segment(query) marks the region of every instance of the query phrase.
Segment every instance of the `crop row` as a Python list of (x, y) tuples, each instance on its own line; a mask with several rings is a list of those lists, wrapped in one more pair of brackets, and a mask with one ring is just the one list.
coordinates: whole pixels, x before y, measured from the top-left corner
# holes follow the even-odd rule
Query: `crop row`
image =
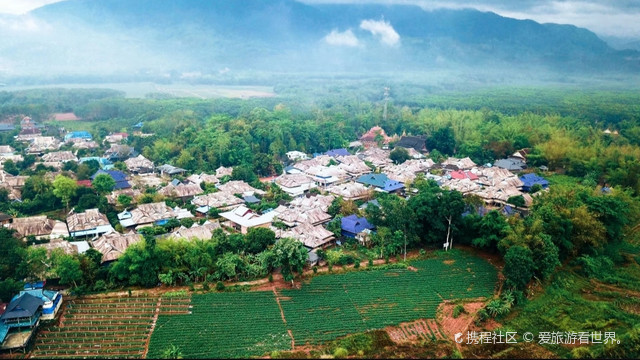
[(232, 357), (246, 357), (260, 355), (273, 350), (291, 349), (291, 340), (283, 323), (280, 311), (273, 293), (265, 292), (251, 292), (247, 293), (216, 293), (192, 296), (192, 315), (160, 315), (151, 337), (148, 357), (157, 358), (168, 345), (179, 346), (185, 357), (205, 357), (209, 358)]

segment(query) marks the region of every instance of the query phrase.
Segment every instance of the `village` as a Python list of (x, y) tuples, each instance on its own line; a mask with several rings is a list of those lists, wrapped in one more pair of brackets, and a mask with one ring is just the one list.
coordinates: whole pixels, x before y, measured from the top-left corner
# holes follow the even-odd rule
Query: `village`
[[(44, 248), (49, 253), (60, 248), (65, 254), (80, 254), (94, 248), (102, 255), (101, 264), (107, 265), (115, 261), (133, 244), (142, 241), (145, 230), (170, 223), (175, 224), (170, 232), (155, 236), (161, 238), (209, 240), (216, 229), (246, 234), (253, 228), (269, 228), (279, 238), (291, 238), (301, 241), (308, 253), (308, 266), (319, 263), (318, 250), (338, 246), (348, 237), (365, 246), (376, 229), (364, 215), (367, 206), (377, 206), (376, 193), (395, 194), (406, 199), (419, 193), (413, 185), (416, 179), (431, 179), (444, 189), (457, 190), (465, 196), (478, 196), (485, 204), (468, 210), (482, 215), (493, 209), (510, 216), (516, 213), (526, 213), (538, 191), (548, 188), (548, 181), (534, 172), (527, 165), (527, 149), (522, 149), (506, 159), (498, 159), (492, 164), (476, 164), (469, 158), (447, 158), (439, 164), (430, 159), (423, 136), (390, 136), (379, 126), (374, 127), (343, 148), (331, 149), (323, 153), (308, 154), (292, 149), (285, 154), (282, 174), (260, 179), (262, 183), (277, 187), (288, 196), (274, 207), (259, 206), (264, 202), (265, 191), (240, 180), (232, 180), (233, 168), (220, 166), (213, 174), (195, 173), (167, 164), (155, 164), (126, 143), (129, 133), (113, 133), (96, 140), (88, 131), (70, 131), (59, 137), (42, 135), (44, 128), (25, 116), (20, 123), (20, 133), (14, 138), (25, 145), (24, 152), (19, 152), (7, 145), (0, 146), (0, 189), (6, 189), (10, 202), (20, 202), (22, 189), (29, 176), (13, 175), (7, 171), (32, 154), (38, 159), (30, 166), (51, 169), (45, 176), (52, 182), (60, 174), (77, 178), (68, 163), (96, 162), (99, 167), (87, 180), (75, 180), (77, 187), (98, 188), (96, 180), (107, 176), (113, 180), (105, 196), (108, 202), (121, 208), (116, 219), (110, 219), (96, 207), (79, 212), (71, 208), (63, 219), (40, 214), (23, 218), (0, 213), (1, 226), (14, 230), (15, 235), (32, 246)], [(8, 336), (13, 328), (33, 328), (60, 305), (62, 294), (28, 283), (5, 307), (1, 319), (3, 349), (20, 348), (28, 342), (29, 337), (16, 339)], [(338, 232), (328, 229), (334, 218), (327, 212), (336, 199), (355, 202), (359, 208), (352, 214), (341, 217)], [(131, 126), (132, 136), (153, 136), (140, 131), (142, 124)], [(391, 154), (400, 148), (404, 159), (394, 162)]]

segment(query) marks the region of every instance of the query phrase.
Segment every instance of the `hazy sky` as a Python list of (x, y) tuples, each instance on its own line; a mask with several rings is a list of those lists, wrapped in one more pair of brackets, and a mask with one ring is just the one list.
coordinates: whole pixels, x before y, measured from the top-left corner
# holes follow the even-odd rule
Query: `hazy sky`
[[(501, 15), (521, 19), (532, 19), (539, 22), (550, 22), (576, 25), (581, 27), (585, 27), (601, 35), (640, 38), (640, 0), (301, 0), (307, 3), (394, 3), (417, 4), (427, 9), (440, 8), (462, 8), (469, 7), (484, 11), (492, 11)], [(21, 14), (41, 6), (61, 0), (0, 0), (0, 13)]]

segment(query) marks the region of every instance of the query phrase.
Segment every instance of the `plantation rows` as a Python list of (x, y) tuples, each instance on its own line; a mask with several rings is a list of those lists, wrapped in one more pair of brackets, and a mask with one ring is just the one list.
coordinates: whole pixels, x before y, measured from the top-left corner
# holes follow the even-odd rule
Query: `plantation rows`
[[(164, 349), (172, 345), (179, 346), (185, 358), (204, 357), (237, 357), (260, 356), (269, 351), (291, 349), (291, 340), (287, 335), (287, 329), (291, 331), (296, 345), (315, 344), (349, 334), (374, 329), (378, 329), (420, 319), (434, 319), (439, 305), (444, 299), (455, 299), (485, 297), (491, 295), (497, 281), (496, 269), (484, 260), (457, 252), (450, 252), (433, 259), (412, 262), (417, 271), (405, 270), (383, 270), (363, 271), (316, 276), (299, 290), (282, 290), (278, 296), (286, 321), (285, 325), (273, 292), (219, 293), (192, 296), (192, 315), (159, 316), (156, 327), (152, 333), (148, 357), (159, 357)], [(435, 329), (430, 329), (429, 337), (438, 336)]]
[(405, 270), (369, 271), (352, 272), (343, 274), (318, 276), (300, 290), (283, 290), (281, 303), (284, 310), (288, 326), (292, 331), (297, 345), (314, 344), (351, 333), (382, 328), (422, 318), (435, 318), (437, 308), (444, 299), (474, 298), (488, 296), (492, 293), (497, 279), (495, 269), (483, 260), (456, 253), (452, 253), (438, 258), (413, 262), (412, 264), (418, 271)]
[(192, 296), (192, 315), (160, 315), (152, 335), (148, 354), (148, 358), (160, 358), (164, 349), (171, 345), (179, 346), (185, 358), (195, 358), (246, 357), (274, 350), (291, 349), (291, 340), (283, 323), (280, 311), (272, 292), (251, 292), (249, 293), (216, 293)]
[[(52, 330), (40, 332), (36, 339), (31, 357), (36, 358), (143, 358), (146, 343), (152, 329), (154, 316), (158, 307), (158, 297), (113, 297), (111, 298), (97, 298), (79, 299), (66, 303), (60, 325)], [(168, 306), (163, 306), (171, 312), (177, 311), (188, 312), (190, 298), (177, 298), (168, 300)]]

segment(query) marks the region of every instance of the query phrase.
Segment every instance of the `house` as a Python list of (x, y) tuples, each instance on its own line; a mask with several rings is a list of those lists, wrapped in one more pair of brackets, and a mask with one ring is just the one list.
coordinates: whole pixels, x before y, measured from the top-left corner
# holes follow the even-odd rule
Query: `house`
[(118, 202), (118, 198), (120, 195), (124, 195), (129, 197), (132, 199), (132, 203), (135, 203), (137, 198), (142, 195), (142, 191), (132, 188), (128, 188), (126, 189), (115, 190), (110, 193), (111, 194), (106, 195), (107, 200), (109, 204), (115, 204)]
[(105, 151), (104, 157), (112, 162), (123, 161), (130, 158), (138, 155), (134, 148), (127, 145), (111, 144), (111, 147)]
[(78, 158), (70, 151), (61, 151), (57, 152), (51, 152), (43, 155), (41, 159), (45, 166), (50, 166), (59, 169), (67, 162), (71, 161), (78, 162)]
[(117, 190), (122, 189), (131, 188), (130, 184), (127, 180), (127, 175), (121, 171), (115, 170), (98, 170), (95, 174), (91, 176), (92, 183), (98, 175), (105, 174), (110, 176), (115, 182), (114, 188), (111, 190)]
[(67, 218), (67, 225), (69, 230), (70, 236), (75, 238), (80, 237), (96, 237), (108, 232), (114, 231), (107, 217), (97, 209), (88, 209), (81, 213), (74, 213), (73, 210)]
[(502, 159), (495, 161), (493, 165), (500, 168), (515, 172), (518, 172), (526, 169), (527, 166), (523, 159), (515, 158)]
[(135, 174), (139, 174), (152, 173), (154, 170), (154, 166), (153, 162), (149, 160), (142, 155), (138, 155), (137, 157), (127, 159), (124, 162), (129, 172)]
[(523, 183), (522, 190), (526, 192), (530, 192), (532, 187), (537, 184), (541, 186), (543, 189), (547, 189), (549, 185), (549, 181), (544, 178), (533, 173), (529, 173), (520, 177), (520, 179)]
[(376, 191), (391, 193), (399, 191), (405, 188), (403, 184), (395, 180), (390, 180), (386, 174), (367, 174), (361, 176), (356, 180), (357, 182), (365, 185), (374, 187)]
[(285, 192), (294, 197), (299, 196), (303, 194), (307, 191), (313, 188), (317, 187), (315, 181), (303, 174), (287, 174), (279, 176), (275, 179), (275, 183)]
[(26, 152), (29, 154), (42, 154), (47, 151), (51, 151), (56, 150), (61, 146), (60, 141), (54, 137), (50, 136), (37, 136), (32, 138), (29, 146), (27, 147)]
[(312, 249), (307, 249), (308, 254), (307, 261), (308, 266), (313, 266), (317, 265), (320, 259), (318, 255), (317, 256), (317, 252)]
[(472, 160), (468, 157), (461, 159), (450, 157), (440, 164), (444, 168), (450, 170), (469, 170), (477, 166)]
[(62, 304), (63, 297), (60, 292), (51, 290), (44, 290), (44, 282), (38, 282), (36, 283), (26, 283), (18, 295), (14, 296), (14, 299), (26, 294), (36, 297), (43, 301), (41, 320), (53, 320), (55, 317)]
[(257, 194), (259, 195), (263, 195), (266, 193), (263, 191), (255, 188), (251, 186), (245, 182), (240, 180), (233, 180), (235, 181), (230, 181), (224, 184), (217, 185), (217, 188), (221, 191), (227, 192), (232, 194), (251, 195)]
[(349, 174), (338, 166), (334, 165), (328, 166), (316, 166), (309, 168), (304, 171), (314, 182), (320, 186), (326, 187), (334, 184), (342, 182), (350, 178)]
[(161, 176), (165, 177), (169, 177), (177, 175), (181, 175), (185, 173), (186, 171), (185, 169), (179, 168), (168, 164), (164, 164), (164, 165), (157, 167), (156, 169), (160, 174)]
[(348, 148), (352, 148), (350, 149), (362, 147), (363, 145), (361, 141), (353, 141), (349, 143)]
[(180, 239), (185, 239), (190, 240), (194, 239), (209, 240), (211, 239), (215, 230), (221, 228), (220, 224), (217, 222), (207, 222), (201, 225), (195, 223), (189, 228), (182, 226), (172, 232), (169, 236), (169, 238)]
[(18, 161), (19, 162), (24, 160), (23, 156), (19, 154), (13, 155), (15, 154), (3, 154), (5, 155), (0, 154), (0, 169), (2, 169), (5, 162), (11, 160), (15, 165)]
[(427, 172), (435, 163), (430, 159), (423, 159), (419, 160), (413, 159), (412, 160), (408, 160), (401, 164), (394, 165), (390, 165), (384, 168), (383, 173), (385, 173), (390, 179), (405, 183), (411, 182), (415, 180), (416, 176), (421, 173), (423, 174)]
[(40, 216), (36, 216), (20, 218), (14, 218), (12, 223), (5, 226), (16, 231), (18, 236), (23, 239), (29, 236), (35, 236), (36, 239), (47, 239), (64, 238), (69, 236), (69, 233), (67, 229), (67, 225), (63, 222), (47, 218), (44, 214)]
[(68, 161), (72, 161), (77, 162), (78, 158), (70, 151), (60, 151), (56, 152), (51, 152), (44, 155), (41, 158), (43, 162), (58, 162), (63, 163)]
[(277, 214), (273, 211), (260, 215), (259, 215), (243, 205), (235, 209), (227, 212), (219, 213), (220, 216), (228, 220), (228, 225), (229, 225), (239, 231), (243, 234), (247, 234), (248, 230), (255, 227), (264, 227), (268, 228)]
[(468, 179), (472, 181), (475, 181), (479, 179), (477, 175), (470, 171), (462, 171), (458, 170), (456, 171), (450, 171), (449, 176), (453, 179), (460, 180), (464, 179)]
[(306, 194), (305, 196), (296, 198), (291, 201), (289, 205), (295, 207), (299, 208), (303, 211), (310, 209), (318, 208), (325, 212), (326, 212), (331, 205), (336, 196), (330, 195), (317, 195), (313, 196), (310, 194)]
[(29, 117), (25, 116), (21, 121), (20, 126), (21, 130), (18, 136), (18, 140), (30, 139), (41, 134), (41, 129), (43, 126), (38, 124)]
[(112, 143), (118, 143), (128, 138), (128, 133), (125, 133), (122, 132), (118, 133), (114, 133), (106, 136), (105, 138), (105, 142)]
[(0, 132), (10, 132), (15, 130), (15, 126), (12, 124), (4, 123), (0, 123)]
[(336, 157), (343, 156), (347, 156), (351, 155), (348, 151), (348, 150), (344, 148), (339, 148), (341, 149), (333, 149), (326, 152), (325, 155), (336, 158)]
[(89, 161), (95, 160), (99, 165), (100, 169), (105, 170), (111, 170), (114, 166), (112, 162), (105, 158), (97, 157), (81, 157), (79, 160), (80, 163), (83, 163)]
[(327, 247), (335, 238), (334, 234), (321, 226), (315, 226), (310, 224), (304, 223), (286, 231), (280, 230), (275, 231), (277, 238), (293, 238), (303, 243), (306, 248), (312, 250)]
[(332, 161), (331, 157), (322, 154), (318, 156), (307, 160), (301, 161), (295, 164), (294, 168), (302, 172), (303, 172), (310, 168), (320, 166), (324, 167), (328, 165)]
[(253, 195), (246, 195), (242, 197), (242, 200), (247, 204), (257, 204), (261, 202), (261, 200), (255, 196)]
[(370, 206), (375, 207), (373, 206), (380, 208), (380, 205), (377, 199), (373, 199), (362, 204), (359, 208), (361, 210), (366, 211), (366, 209)]
[(305, 160), (309, 159), (308, 155), (306, 153), (299, 151), (290, 151), (286, 153), (287, 158), (291, 161)]
[(196, 210), (198, 213), (206, 215), (212, 207), (221, 210), (227, 210), (232, 209), (239, 206), (244, 203), (244, 200), (237, 197), (232, 193), (223, 191), (222, 191), (194, 197), (191, 201), (193, 205), (197, 206)]
[(509, 157), (509, 159), (520, 160), (524, 163), (526, 163), (527, 157), (527, 156), (531, 151), (531, 149), (530, 148), (526, 148), (517, 151)]
[(402, 147), (408, 149), (413, 149), (418, 152), (422, 152), (426, 151), (426, 136), (402, 136), (399, 141), (395, 145), (395, 147)]
[(216, 177), (218, 176), (202, 173), (198, 174), (195, 174), (191, 175), (185, 179), (185, 181), (199, 185), (203, 183), (212, 184), (217, 184), (221, 181)]
[(390, 156), (390, 151), (381, 149), (373, 147), (366, 150), (362, 153), (358, 154), (358, 157), (362, 160), (370, 163), (377, 168), (380, 169), (384, 168), (392, 163)]
[(231, 167), (225, 167), (221, 166), (216, 169), (216, 177), (220, 178), (224, 176), (231, 176), (233, 171), (233, 168)]
[(0, 225), (5, 225), (11, 223), (13, 216), (3, 213), (0, 212)]
[(329, 222), (332, 217), (320, 208), (304, 208), (292, 206), (286, 207), (281, 205), (272, 211), (276, 214), (277, 218), (285, 224), (290, 227), (302, 224), (320, 225)]
[(71, 139), (69, 142), (73, 143), (72, 148), (80, 150), (81, 149), (85, 149), (89, 150), (94, 149), (96, 149), (100, 146), (94, 141), (87, 141), (83, 139)]
[(360, 141), (366, 149), (367, 148), (374, 147), (378, 146), (378, 140), (383, 144), (387, 144), (393, 139), (387, 135), (384, 130), (379, 126), (374, 126), (368, 131), (360, 137)]
[(367, 219), (363, 217), (358, 217), (356, 214), (341, 218), (341, 234), (347, 237), (354, 238), (364, 230), (373, 230), (375, 227), (367, 221)]
[(118, 214), (118, 219), (120, 220), (120, 224), (125, 228), (136, 227), (140, 227), (152, 225), (164, 225), (169, 219), (176, 218), (176, 215), (173, 209), (168, 206), (163, 202), (158, 202), (156, 203), (140, 204), (134, 209), (130, 211), (126, 210)]
[(90, 141), (93, 139), (92, 136), (89, 132), (85, 131), (74, 131), (67, 133), (64, 137), (64, 141), (65, 143), (73, 141), (77, 139), (80, 140), (86, 141)]
[(92, 242), (92, 247), (102, 254), (102, 264), (107, 263), (118, 259), (126, 250), (130, 246), (142, 240), (142, 236), (132, 231), (126, 234), (121, 234), (114, 231), (103, 235), (96, 240)]
[(0, 155), (13, 155), (13, 154), (15, 151), (16, 150), (12, 147), (8, 145), (0, 145)]
[(159, 190), (158, 193), (171, 198), (176, 198), (184, 201), (194, 197), (195, 196), (203, 193), (204, 191), (199, 185), (191, 183), (187, 184), (179, 183), (177, 186), (171, 183)]
[(345, 200), (357, 200), (367, 198), (371, 196), (371, 192), (370, 189), (359, 183), (351, 182), (332, 186), (326, 190), (337, 196), (341, 197)]
[(59, 238), (55, 239), (50, 240), (52, 241), (46, 243), (33, 245), (34, 247), (39, 248), (44, 248), (49, 256), (55, 250), (60, 250), (64, 253), (68, 255), (72, 255), (81, 254), (87, 251), (90, 247), (87, 241), (76, 241), (72, 242)]
[(24, 293), (13, 298), (7, 306), (4, 312), (0, 317), (0, 349), (4, 350), (22, 348), (28, 344), (40, 322), (45, 302), (40, 298), (27, 293)]
[(349, 176), (356, 177), (368, 173), (372, 172), (372, 169), (362, 160), (358, 156), (352, 155), (347, 156), (340, 156), (336, 158), (339, 163), (338, 168), (345, 171)]

